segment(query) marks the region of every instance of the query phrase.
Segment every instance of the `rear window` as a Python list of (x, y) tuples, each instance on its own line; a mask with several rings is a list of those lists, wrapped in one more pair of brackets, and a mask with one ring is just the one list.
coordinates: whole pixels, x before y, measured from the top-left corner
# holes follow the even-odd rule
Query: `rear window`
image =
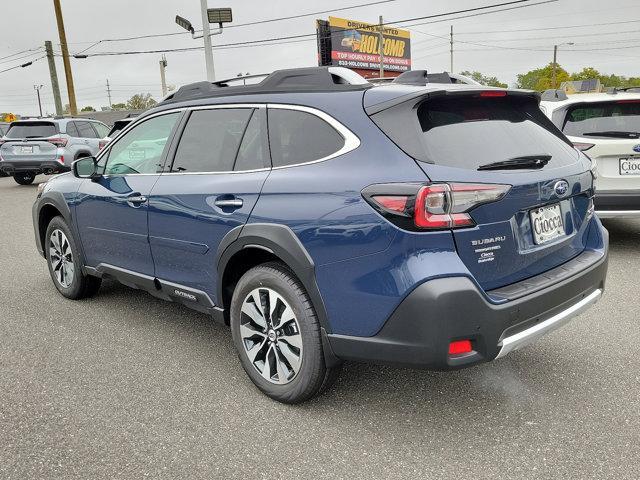
[[(485, 98), (465, 95), (440, 97), (425, 101), (415, 109), (410, 105), (399, 110), (389, 109), (372, 117), (383, 131), (403, 150), (418, 160), (439, 165), (476, 170), (481, 165), (532, 155), (548, 155), (552, 156), (549, 166), (556, 167), (576, 162), (577, 153), (563, 135), (539, 109), (537, 102), (527, 97), (505, 97)], [(415, 117), (406, 119), (406, 115)]]
[[(640, 101), (626, 100), (612, 102), (604, 102), (584, 104), (571, 107), (567, 110), (563, 131), (566, 135), (577, 136), (609, 137), (615, 132), (640, 132)], [(604, 131), (605, 135), (596, 135)]]
[(9, 138), (41, 138), (48, 137), (58, 134), (57, 129), (55, 124), (50, 122), (30, 122), (28, 123), (15, 123), (11, 124), (6, 135)]

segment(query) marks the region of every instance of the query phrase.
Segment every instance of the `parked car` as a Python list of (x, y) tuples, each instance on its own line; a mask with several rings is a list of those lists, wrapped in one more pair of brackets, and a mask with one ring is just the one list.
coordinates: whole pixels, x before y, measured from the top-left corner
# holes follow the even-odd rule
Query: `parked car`
[(79, 158), (97, 154), (99, 150), (99, 142), (109, 131), (108, 127), (100, 122), (88, 119), (72, 118), (54, 118), (48, 119), (24, 120), (12, 122), (7, 131), (0, 141), (0, 170), (9, 175), (13, 176), (15, 181), (22, 185), (32, 184), (37, 174), (51, 174), (69, 171), (71, 164)]
[[(9, 124), (4, 122), (0, 122), (0, 138), (5, 134)], [(2, 171), (0, 168), (0, 178), (7, 177), (8, 175)]]
[(541, 103), (543, 110), (574, 144), (592, 159), (594, 169), (597, 174), (595, 204), (597, 214), (602, 218), (629, 217), (640, 218), (640, 93), (631, 89), (626, 91), (614, 91), (610, 93), (590, 93), (567, 95), (561, 91), (550, 91), (545, 94)]
[(124, 119), (116, 120), (112, 127), (104, 138), (100, 141), (99, 145), (99, 149), (103, 148), (117, 135), (133, 121), (135, 117), (129, 117)]
[(563, 324), (595, 303), (603, 293), (607, 268), (608, 234), (593, 211), (593, 179), (589, 161), (539, 109), (539, 96), (530, 92), (465, 85), (445, 84), (373, 86), (351, 71), (332, 67), (276, 71), (257, 85), (237, 86), (206, 82), (185, 86), (140, 118), (96, 156), (75, 161), (72, 174), (59, 175), (42, 185), (32, 211), (38, 249), (47, 260), (53, 283), (63, 296), (76, 300), (96, 293), (104, 276), (209, 314), (229, 326), (243, 369), (259, 389), (279, 402), (301, 402), (325, 390), (337, 376), (343, 359), (444, 370), (459, 369), (500, 358)]

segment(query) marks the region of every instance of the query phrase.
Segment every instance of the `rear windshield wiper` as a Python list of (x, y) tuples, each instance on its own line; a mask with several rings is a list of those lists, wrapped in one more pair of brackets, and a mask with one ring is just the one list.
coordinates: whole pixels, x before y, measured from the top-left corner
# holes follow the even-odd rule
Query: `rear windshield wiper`
[(601, 131), (599, 132), (589, 132), (581, 134), (584, 136), (597, 136), (619, 138), (625, 138), (636, 139), (640, 138), (640, 132), (628, 131)]
[(552, 157), (551, 155), (542, 154), (540, 155), (532, 155), (517, 157), (507, 160), (494, 162), (488, 164), (480, 165), (476, 170), (497, 170), (520, 169), (541, 169), (549, 162)]

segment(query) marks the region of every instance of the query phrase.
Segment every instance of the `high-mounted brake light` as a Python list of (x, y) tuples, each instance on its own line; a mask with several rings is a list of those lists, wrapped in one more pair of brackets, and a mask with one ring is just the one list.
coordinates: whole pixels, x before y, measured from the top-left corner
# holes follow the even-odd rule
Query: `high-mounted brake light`
[(625, 104), (640, 103), (640, 99), (627, 99), (623, 100), (619, 100), (614, 103), (621, 104)]
[(480, 97), (503, 97), (507, 96), (507, 92), (505, 91), (498, 90), (492, 91), (494, 90), (489, 90), (487, 91), (483, 91), (480, 93)]
[(52, 138), (47, 138), (46, 141), (53, 144), (58, 147), (62, 147), (66, 146), (67, 142), (67, 139), (63, 138), (56, 137)]

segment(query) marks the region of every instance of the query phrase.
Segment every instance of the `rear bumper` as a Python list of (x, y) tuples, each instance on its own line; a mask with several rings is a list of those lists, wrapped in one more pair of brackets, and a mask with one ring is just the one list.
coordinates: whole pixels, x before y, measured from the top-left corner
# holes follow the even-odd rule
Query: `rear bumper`
[(15, 173), (28, 172), (32, 172), (37, 174), (46, 173), (61, 173), (70, 171), (70, 167), (66, 166), (55, 160), (49, 161), (0, 161), (0, 170), (9, 175), (14, 175)]
[(633, 190), (635, 191), (624, 192), (596, 191), (594, 202), (597, 215), (602, 218), (640, 217), (640, 190)]
[[(604, 291), (608, 262), (608, 236), (603, 228), (603, 250), (588, 250), (569, 263), (542, 275), (498, 291), (488, 292), (491, 299), (468, 277), (452, 277), (435, 279), (418, 286), (398, 307), (378, 334), (372, 337), (359, 337), (328, 334), (327, 341), (334, 355), (341, 360), (361, 361), (438, 370), (458, 369), (493, 360), (536, 340), (543, 335), (563, 325), (595, 303)], [(450, 341), (471, 339), (473, 352), (456, 356), (449, 356), (448, 349)], [(506, 293), (511, 298), (499, 298)]]

